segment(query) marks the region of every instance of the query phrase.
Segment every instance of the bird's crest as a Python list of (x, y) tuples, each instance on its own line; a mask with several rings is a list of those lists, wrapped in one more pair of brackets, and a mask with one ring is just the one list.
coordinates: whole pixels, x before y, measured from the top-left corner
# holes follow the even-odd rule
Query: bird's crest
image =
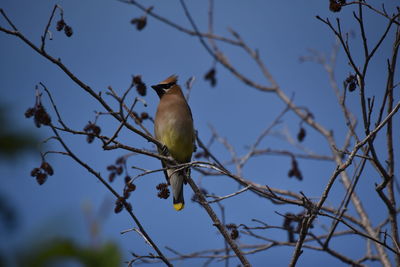
[(176, 83), (178, 79), (178, 76), (174, 74), (168, 77), (168, 78), (158, 84), (169, 84)]

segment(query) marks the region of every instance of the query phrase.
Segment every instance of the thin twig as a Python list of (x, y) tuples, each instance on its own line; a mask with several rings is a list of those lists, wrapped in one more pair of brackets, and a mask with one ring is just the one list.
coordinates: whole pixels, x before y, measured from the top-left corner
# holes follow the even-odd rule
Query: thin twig
[(53, 9), (49, 18), (48, 22), (46, 26), (43, 34), (41, 38), (41, 40), (42, 44), (40, 49), (44, 52), (46, 39), (48, 32), (49, 34), (49, 28), (54, 16), (55, 12), (59, 6), (56, 4)]
[(219, 202), (225, 199), (235, 196), (244, 192), (251, 188), (251, 185), (249, 185), (243, 188), (238, 191), (231, 194), (220, 197), (214, 196), (210, 196), (216, 199), (215, 200), (209, 201), (207, 202), (210, 204), (217, 202)]
[[(74, 159), (77, 163), (83, 167), (96, 177), (117, 199), (123, 199), (103, 178), (100, 173), (93, 170), (89, 165), (84, 162), (72, 152), (61, 137), (56, 129), (52, 124), (50, 126), (58, 140), (62, 146), (72, 159)], [(172, 265), (163, 254), (156, 244), (155, 244), (147, 233), (138, 219), (134, 214), (130, 205), (126, 201), (122, 201), (123, 205), (140, 230), (140, 231), (152, 247), (167, 266), (172, 266)]]

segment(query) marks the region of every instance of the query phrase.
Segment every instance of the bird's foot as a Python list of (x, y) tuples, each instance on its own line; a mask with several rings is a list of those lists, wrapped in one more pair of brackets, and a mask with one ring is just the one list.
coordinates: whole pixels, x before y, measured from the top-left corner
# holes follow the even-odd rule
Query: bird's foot
[(163, 155), (164, 156), (168, 156), (169, 154), (168, 148), (164, 145), (163, 145), (160, 152), (162, 156)]

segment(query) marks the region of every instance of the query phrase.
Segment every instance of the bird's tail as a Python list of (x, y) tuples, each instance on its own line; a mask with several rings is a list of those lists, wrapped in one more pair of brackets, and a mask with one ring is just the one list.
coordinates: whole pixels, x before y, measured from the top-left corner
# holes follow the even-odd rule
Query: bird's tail
[(185, 179), (183, 171), (167, 170), (168, 176), (170, 177), (169, 180), (172, 189), (173, 203), (173, 207), (178, 211), (182, 210), (184, 207), (183, 182), (184, 184)]

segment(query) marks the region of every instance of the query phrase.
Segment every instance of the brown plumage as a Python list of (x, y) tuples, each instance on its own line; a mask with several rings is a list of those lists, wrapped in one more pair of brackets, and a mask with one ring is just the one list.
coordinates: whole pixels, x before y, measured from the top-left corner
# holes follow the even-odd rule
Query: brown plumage
[[(157, 85), (152, 86), (160, 98), (160, 101), (156, 113), (154, 127), (156, 139), (166, 146), (171, 156), (179, 163), (185, 163), (190, 161), (194, 148), (194, 131), (192, 115), (189, 105), (188, 105), (180, 87), (177, 83), (177, 76), (173, 75)], [(165, 172), (167, 181), (171, 185), (173, 196), (173, 200), (174, 208), (178, 210), (183, 209), (184, 205), (183, 191), (184, 175), (189, 173), (188, 169), (178, 171), (169, 169)], [(166, 166), (165, 162), (162, 162), (164, 168)]]

